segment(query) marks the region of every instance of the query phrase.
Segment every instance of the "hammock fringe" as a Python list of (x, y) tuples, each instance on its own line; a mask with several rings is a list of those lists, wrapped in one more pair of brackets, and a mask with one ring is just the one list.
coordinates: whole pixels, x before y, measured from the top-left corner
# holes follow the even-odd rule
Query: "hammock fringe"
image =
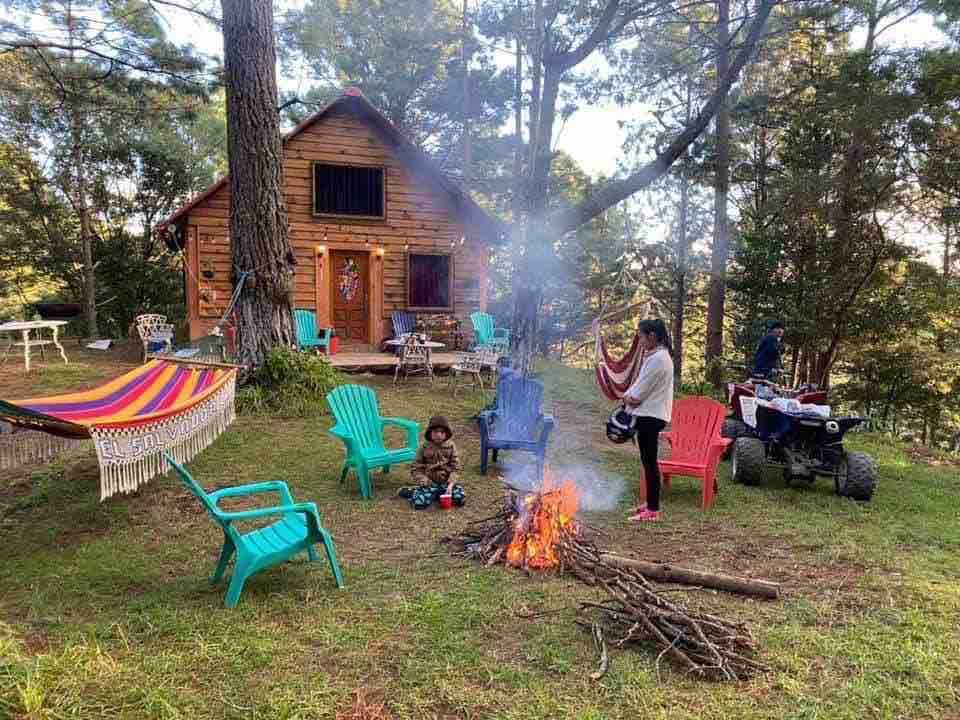
[(83, 439), (65, 438), (53, 435), (40, 431), (26, 429), (13, 432), (5, 432), (0, 435), (0, 470), (9, 470), (28, 464), (43, 463), (53, 459), (63, 454), (84, 446), (89, 440)]
[(118, 493), (132, 493), (156, 476), (165, 474), (168, 470), (163, 455), (169, 452), (179, 463), (186, 463), (209, 446), (235, 420), (235, 381), (232, 377), (224, 386), (200, 403), (186, 411), (157, 423), (140, 426), (112, 428), (91, 426), (90, 433), (93, 437), (101, 472), (101, 501)]

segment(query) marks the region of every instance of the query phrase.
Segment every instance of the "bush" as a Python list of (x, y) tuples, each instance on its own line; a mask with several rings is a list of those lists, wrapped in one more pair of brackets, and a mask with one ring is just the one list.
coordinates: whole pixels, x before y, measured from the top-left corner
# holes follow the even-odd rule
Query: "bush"
[(326, 412), (325, 395), (344, 380), (343, 376), (322, 356), (298, 352), (287, 347), (278, 347), (273, 349), (262, 367), (251, 376), (247, 384), (237, 393), (237, 409), (242, 414), (250, 414), (268, 412), (285, 416), (295, 416), (302, 417)]

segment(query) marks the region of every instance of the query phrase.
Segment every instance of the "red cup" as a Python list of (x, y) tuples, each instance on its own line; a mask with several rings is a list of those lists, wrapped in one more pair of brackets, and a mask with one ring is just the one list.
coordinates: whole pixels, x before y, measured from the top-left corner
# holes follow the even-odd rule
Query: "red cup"
[(439, 504), (442, 509), (448, 509), (452, 508), (452, 494), (442, 494), (439, 498)]

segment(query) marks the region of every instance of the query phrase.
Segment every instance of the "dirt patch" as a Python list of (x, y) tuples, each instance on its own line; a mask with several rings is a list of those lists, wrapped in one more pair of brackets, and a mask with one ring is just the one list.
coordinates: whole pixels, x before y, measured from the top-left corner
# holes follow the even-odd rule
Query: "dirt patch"
[(357, 690), (348, 706), (337, 710), (335, 716), (336, 720), (391, 720), (397, 716), (388, 710), (382, 698), (366, 690)]
[(907, 451), (912, 463), (930, 466), (960, 466), (960, 457), (950, 456), (923, 446), (913, 446)]
[(830, 597), (838, 598), (844, 587), (851, 588), (866, 570), (863, 566), (850, 563), (825, 562), (816, 555), (817, 546), (792, 545), (781, 538), (749, 529), (732, 528), (718, 523), (707, 523), (698, 527), (642, 529), (632, 526), (615, 525), (603, 528), (607, 535), (600, 544), (624, 556), (641, 558), (653, 562), (666, 562), (698, 570), (767, 580), (779, 583), (785, 595), (819, 599)]

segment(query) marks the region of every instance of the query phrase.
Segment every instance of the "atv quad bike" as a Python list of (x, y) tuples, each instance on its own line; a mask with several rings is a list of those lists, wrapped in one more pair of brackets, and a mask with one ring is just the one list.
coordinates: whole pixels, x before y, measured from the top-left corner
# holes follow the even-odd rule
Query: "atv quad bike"
[[(786, 483), (801, 482), (811, 485), (818, 476), (832, 478), (836, 495), (869, 502), (877, 485), (877, 467), (875, 461), (864, 453), (844, 450), (843, 441), (844, 434), (864, 421), (858, 417), (823, 417), (811, 412), (788, 412), (761, 400), (748, 400), (746, 404), (756, 403), (753, 436), (740, 436), (733, 442), (731, 473), (733, 481), (747, 485), (756, 485), (762, 482), (767, 467), (781, 468)], [(748, 423), (751, 419), (749, 411), (746, 415)]]
[[(770, 395), (794, 399), (803, 404), (825, 404), (827, 400), (827, 392), (819, 389), (813, 384), (804, 384), (794, 389), (784, 388), (762, 379), (750, 377), (747, 381), (739, 383), (729, 383), (727, 387), (730, 411), (721, 428), (721, 437), (735, 440), (741, 436), (755, 436), (755, 432), (745, 423), (741, 406), (741, 398), (756, 398), (761, 387), (765, 387)], [(730, 366), (737, 370), (748, 371), (744, 365)], [(775, 371), (775, 377), (784, 375), (782, 371)], [(730, 449), (724, 453), (724, 458), (729, 455)]]

